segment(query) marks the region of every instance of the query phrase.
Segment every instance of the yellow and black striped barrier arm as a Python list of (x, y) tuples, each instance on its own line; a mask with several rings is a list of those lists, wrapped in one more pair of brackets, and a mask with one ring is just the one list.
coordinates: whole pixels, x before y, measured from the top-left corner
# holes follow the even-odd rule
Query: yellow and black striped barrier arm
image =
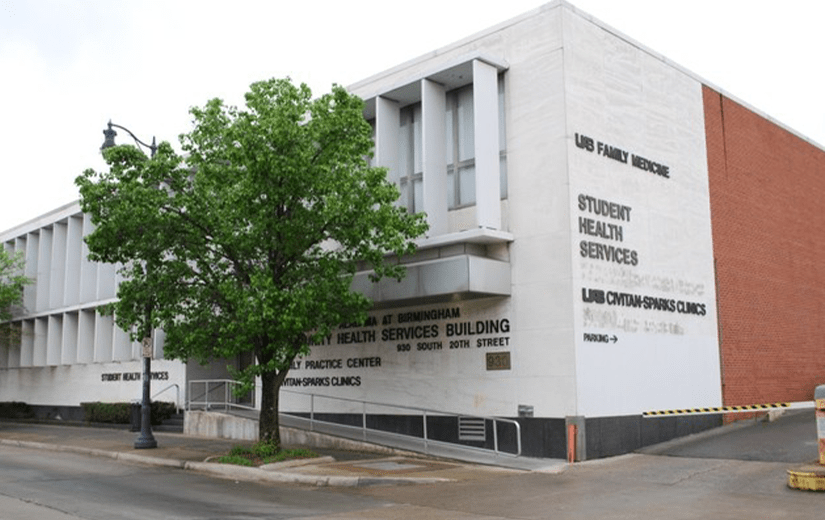
[(794, 403), (788, 402), (780, 402), (780, 403), (728, 406), (700, 408), (648, 411), (642, 413), (643, 417), (669, 416), (682, 415), (705, 414), (730, 413), (739, 413), (765, 411), (776, 409), (801, 408), (799, 405), (808, 405), (806, 407), (813, 407), (813, 402)]

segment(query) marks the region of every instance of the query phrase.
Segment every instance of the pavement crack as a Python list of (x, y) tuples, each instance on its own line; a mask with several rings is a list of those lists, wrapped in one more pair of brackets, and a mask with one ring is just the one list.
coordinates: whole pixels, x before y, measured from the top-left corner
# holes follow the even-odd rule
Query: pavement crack
[(0, 493), (3, 497), (23, 503), (46, 509), (60, 513), (70, 518), (77, 518), (81, 520), (85, 520), (85, 518), (74, 514), (68, 511), (31, 499), (22, 498), (17, 496)]
[(669, 486), (673, 486), (678, 485), (685, 482), (693, 479), (696, 477), (715, 471), (724, 466), (724, 464), (717, 464), (705, 469), (692, 471), (680, 478), (668, 484)]

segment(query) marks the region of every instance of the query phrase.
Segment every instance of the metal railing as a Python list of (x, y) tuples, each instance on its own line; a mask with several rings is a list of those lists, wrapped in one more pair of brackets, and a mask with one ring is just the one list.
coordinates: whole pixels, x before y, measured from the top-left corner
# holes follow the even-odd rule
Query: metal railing
[[(491, 449), (431, 438), (428, 426), (438, 418), (447, 418), (470, 417), (492, 423), (492, 451), (497, 455), (517, 457), (522, 454), (521, 433), (521, 426), (516, 420), (496, 417), (474, 416), (439, 411), (416, 407), (357, 400), (325, 395), (297, 392), (281, 389), (281, 394), (288, 394), (309, 399), (309, 412), (283, 412), (283, 400), (281, 400), (281, 414), (299, 421), (308, 422), (309, 431), (317, 431), (319, 425), (333, 426), (337, 429), (358, 432), (364, 441), (381, 436), (408, 439), (419, 439), (423, 445), (424, 453), (430, 454), (430, 445), (446, 446), (452, 448), (482, 451), (488, 454)], [(370, 418), (368, 407), (379, 408), (396, 412), (421, 417), (421, 436), (391, 431), (369, 426)], [(501, 450), (499, 430), (508, 426), (512, 427), (511, 437), (515, 442), (515, 452)], [(360, 416), (360, 426), (318, 418), (319, 415), (328, 417), (334, 415), (354, 417)], [(316, 410), (317, 400), (331, 400), (337, 404), (330, 408), (336, 412), (320, 412)], [(342, 412), (346, 409), (352, 410), (349, 412)]]
[(186, 410), (199, 409), (207, 410), (205, 411), (220, 409), (227, 411), (231, 409), (250, 410), (256, 410), (254, 399), (254, 390), (251, 394), (251, 401), (248, 403), (240, 402), (234, 392), (234, 388), (241, 385), (237, 381), (224, 379), (216, 380), (193, 380), (188, 382), (188, 390), (187, 394), (189, 398), (186, 405)]
[(175, 404), (176, 412), (180, 412), (181, 408), (180, 401), (180, 387), (177, 383), (173, 383), (152, 395), (150, 400), (155, 402), (155, 398), (173, 388), (175, 388), (176, 392)]

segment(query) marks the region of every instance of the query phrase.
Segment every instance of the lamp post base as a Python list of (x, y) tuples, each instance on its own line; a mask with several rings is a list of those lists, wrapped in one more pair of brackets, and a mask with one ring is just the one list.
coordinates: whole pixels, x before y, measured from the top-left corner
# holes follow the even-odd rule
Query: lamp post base
[(135, 449), (152, 449), (157, 447), (157, 442), (151, 435), (147, 438), (144, 438), (142, 435), (135, 441), (134, 446)]

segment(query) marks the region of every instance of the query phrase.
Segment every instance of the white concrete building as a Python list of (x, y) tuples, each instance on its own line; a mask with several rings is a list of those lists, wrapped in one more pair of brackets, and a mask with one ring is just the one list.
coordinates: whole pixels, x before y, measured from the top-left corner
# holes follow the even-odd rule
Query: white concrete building
[[(25, 256), (25, 274), (35, 281), (24, 290), (24, 310), (15, 317), (13, 324), (20, 332), (20, 343), (0, 347), (0, 401), (17, 401), (39, 406), (39, 413), (46, 417), (76, 418), (81, 402), (128, 402), (141, 397), (142, 346), (130, 340), (128, 334), (114, 325), (112, 317), (99, 314), (95, 309), (114, 300), (118, 281), (116, 265), (91, 262), (87, 259), (88, 250), (82, 238), (93, 229), (89, 218), (81, 213), (78, 203), (71, 203), (43, 216), (2, 233), (2, 242), (7, 252), (23, 252)], [(156, 392), (172, 384), (184, 387), (185, 366), (182, 362), (163, 360), (163, 333), (154, 334), (154, 351), (153, 378)], [(171, 387), (157, 398), (183, 405), (179, 389)]]
[[(526, 455), (564, 457), (568, 424), (578, 425), (581, 455), (590, 458), (619, 453), (721, 423), (720, 417), (643, 419), (642, 411), (723, 405), (724, 380), (720, 342), (714, 243), (708, 145), (711, 88), (699, 78), (560, 0), (350, 86), (366, 103), (365, 116), (375, 128), (375, 164), (388, 167), (402, 194), (399, 205), (426, 213), (431, 228), (414, 256), (401, 259), (409, 268), (406, 279), (373, 284), (360, 272), (354, 284), (376, 302), (364, 327), (341, 328), (293, 365), (282, 394), (282, 409), (307, 412), (307, 400), (295, 393), (327, 395), (449, 412), (432, 426), (442, 438), (456, 438), (456, 415), (519, 417)], [(0, 353), (0, 401), (19, 400), (42, 406), (74, 406), (86, 400), (127, 400), (139, 397), (139, 347), (93, 309), (115, 297), (115, 267), (86, 262), (82, 238), (90, 226), (74, 204), (0, 234), (6, 249), (26, 252), (26, 272), (37, 280), (26, 292), (26, 312), (15, 320), (24, 340)], [(201, 368), (163, 359), (162, 336), (155, 344), (157, 385), (177, 384), (184, 391), (187, 379), (226, 377), (223, 367)], [(403, 413), (376, 413), (375, 421), (405, 430)], [(345, 416), (359, 412), (335, 402), (314, 411)]]

